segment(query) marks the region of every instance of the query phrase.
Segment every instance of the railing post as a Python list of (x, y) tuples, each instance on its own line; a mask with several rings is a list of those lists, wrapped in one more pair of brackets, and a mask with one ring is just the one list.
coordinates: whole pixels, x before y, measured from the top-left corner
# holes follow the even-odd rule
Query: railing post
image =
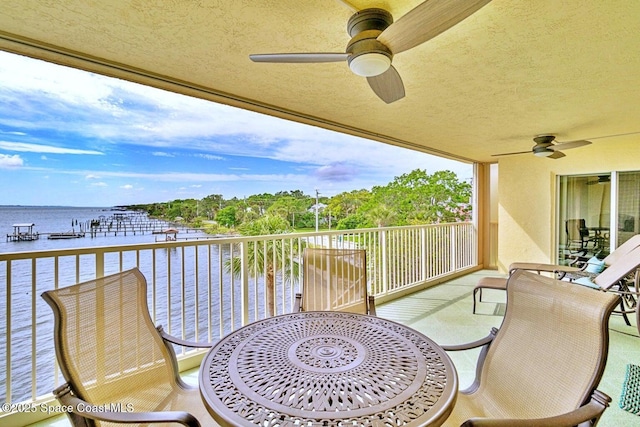
[(382, 290), (383, 294), (388, 293), (388, 262), (387, 239), (387, 235), (386, 230), (381, 230), (380, 233), (381, 258), (382, 260)]
[(241, 317), (242, 325), (245, 325), (249, 323), (249, 279), (248, 266), (249, 262), (248, 257), (248, 241), (242, 241), (240, 246), (241, 250), (241, 270), (240, 274), (241, 290)]
[[(6, 403), (10, 403), (12, 400), (11, 383), (12, 385), (11, 365), (12, 343), (13, 336), (12, 331), (12, 261), (6, 261), (6, 304), (5, 308), (6, 322), (5, 327), (6, 332), (5, 355), (5, 384), (6, 388), (5, 389)], [(31, 355), (32, 359), (35, 355)]]
[(95, 257), (95, 276), (96, 278), (100, 278), (104, 277), (105, 261), (104, 263), (105, 253), (101, 251), (100, 252), (96, 252)]
[(420, 230), (420, 251), (421, 249), (420, 258), (422, 260), (421, 267), (421, 274), (420, 281), (427, 281), (427, 248), (426, 227), (422, 226)]
[(450, 268), (449, 272), (453, 272), (456, 271), (457, 259), (457, 240), (456, 242), (457, 235), (456, 231), (457, 229), (455, 225), (450, 225), (450, 254), (451, 254), (450, 261)]

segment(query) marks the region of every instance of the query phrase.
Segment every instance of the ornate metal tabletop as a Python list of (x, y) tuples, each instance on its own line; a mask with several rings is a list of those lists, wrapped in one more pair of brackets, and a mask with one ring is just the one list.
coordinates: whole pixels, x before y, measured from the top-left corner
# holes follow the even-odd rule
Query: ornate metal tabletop
[(445, 351), (424, 335), (403, 325), (377, 317), (337, 312), (302, 312), (273, 317), (250, 324), (226, 336), (213, 347), (202, 362), (199, 381), (204, 402), (214, 418), (224, 426), (353, 426), (364, 427), (441, 425), (452, 410), (457, 390), (457, 373)]

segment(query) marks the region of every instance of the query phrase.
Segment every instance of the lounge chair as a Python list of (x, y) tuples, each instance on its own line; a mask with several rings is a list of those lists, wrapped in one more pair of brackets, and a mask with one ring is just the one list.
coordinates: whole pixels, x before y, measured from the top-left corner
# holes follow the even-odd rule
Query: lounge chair
[[(619, 258), (609, 267), (593, 278), (583, 277), (576, 279), (565, 279), (572, 283), (603, 291), (608, 291), (617, 293), (622, 296), (620, 299), (620, 308), (613, 313), (622, 315), (627, 325), (631, 325), (627, 314), (633, 313), (637, 306), (638, 302), (636, 297), (640, 286), (640, 245)], [(482, 302), (482, 289), (488, 289), (505, 290), (508, 279), (496, 277), (486, 277), (479, 280), (473, 291), (473, 313), (476, 313), (476, 299)], [(629, 283), (633, 284), (633, 292), (629, 288)], [(514, 268), (511, 273), (517, 271), (521, 271)]]
[(75, 410), (66, 412), (73, 425), (87, 427), (107, 422), (144, 424), (149, 423), (177, 423), (192, 427), (217, 425), (204, 406), (199, 390), (184, 383), (179, 376), (176, 357), (172, 344), (206, 348), (212, 345), (191, 342), (173, 337), (153, 325), (148, 309), (146, 279), (138, 269), (134, 269), (57, 290), (44, 292), (42, 296), (55, 312), (54, 339), (57, 359), (66, 383), (53, 391), (60, 404)]
[[(636, 234), (622, 244), (602, 260), (592, 258), (585, 262), (581, 262), (577, 256), (570, 265), (564, 265), (540, 263), (517, 262), (510, 264), (509, 271), (521, 269), (526, 270), (541, 272), (557, 273), (561, 276), (568, 273), (573, 274), (578, 274), (582, 272), (591, 274), (594, 276), (618, 261), (632, 250), (640, 245), (640, 234)], [(595, 267), (593, 271), (589, 271), (591, 267)]]
[[(603, 260), (606, 268), (591, 275), (587, 269), (588, 265), (579, 268), (575, 267), (551, 264), (518, 262), (510, 264), (510, 274), (517, 270), (527, 270), (531, 271), (553, 273), (559, 278), (577, 279), (575, 281), (581, 284), (606, 290), (614, 289), (615, 285), (619, 285), (620, 290), (624, 290), (626, 286), (624, 282), (625, 277), (634, 272), (640, 265), (640, 235), (634, 235)], [(506, 290), (506, 278), (497, 277), (484, 277), (478, 281), (473, 291), (473, 313), (475, 313), (477, 303), (482, 301), (482, 289)], [(620, 311), (628, 312), (634, 305), (628, 307)], [(638, 286), (637, 278), (632, 281)], [(589, 277), (588, 281), (580, 277)], [(628, 324), (628, 319), (625, 314), (625, 320)]]
[(609, 405), (610, 397), (596, 389), (601, 379), (606, 364), (609, 342), (608, 319), (619, 299), (617, 295), (605, 292), (594, 292), (587, 288), (519, 269), (508, 279), (506, 312), (501, 328), (492, 330), (487, 337), (466, 345), (444, 345), (446, 351), (457, 351), (481, 347), (474, 383), (467, 390), (459, 391), (454, 409), (444, 425), (448, 427), (469, 426), (513, 427), (594, 426)]
[(375, 302), (374, 297), (367, 294), (366, 251), (361, 249), (339, 249), (305, 248), (303, 255), (303, 275), (302, 292), (297, 294), (293, 311), (302, 311), (327, 310), (344, 311), (375, 315)]

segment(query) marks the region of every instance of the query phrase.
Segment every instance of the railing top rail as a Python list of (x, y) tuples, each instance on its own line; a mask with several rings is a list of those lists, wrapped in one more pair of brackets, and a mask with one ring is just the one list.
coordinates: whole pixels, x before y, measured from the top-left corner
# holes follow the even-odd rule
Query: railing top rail
[(340, 230), (330, 230), (319, 232), (289, 233), (255, 236), (242, 236), (201, 238), (190, 240), (164, 241), (123, 245), (91, 246), (87, 247), (17, 252), (8, 252), (0, 253), (0, 261), (27, 259), (33, 258), (35, 253), (39, 257), (45, 258), (50, 257), (103, 253), (148, 250), (163, 248), (184, 247), (228, 244), (255, 241), (274, 240), (296, 238), (305, 238), (321, 236), (328, 236), (377, 232), (384, 230), (394, 230), (430, 228), (465, 225), (471, 222), (458, 222), (456, 223), (449, 223), (414, 225), (378, 228), (371, 228)]

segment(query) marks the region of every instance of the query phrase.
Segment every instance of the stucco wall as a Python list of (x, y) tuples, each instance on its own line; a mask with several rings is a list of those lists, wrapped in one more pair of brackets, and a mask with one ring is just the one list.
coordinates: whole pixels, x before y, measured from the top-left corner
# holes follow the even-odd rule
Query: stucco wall
[(556, 192), (555, 183), (557, 175), (594, 174), (615, 171), (640, 170), (640, 135), (594, 140), (592, 145), (565, 151), (566, 157), (554, 160), (525, 154), (506, 157), (499, 160), (499, 204), (498, 211), (499, 227), (498, 250), (498, 267), (502, 272), (506, 272), (510, 263), (517, 261), (544, 262), (554, 262), (555, 234), (555, 219)]

